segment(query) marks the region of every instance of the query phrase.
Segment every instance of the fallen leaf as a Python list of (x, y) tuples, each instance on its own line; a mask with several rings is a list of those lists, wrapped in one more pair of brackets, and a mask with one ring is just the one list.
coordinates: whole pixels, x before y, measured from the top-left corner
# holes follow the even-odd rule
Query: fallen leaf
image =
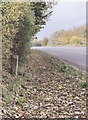
[(60, 86), (59, 85), (58, 89), (62, 89), (64, 87)]

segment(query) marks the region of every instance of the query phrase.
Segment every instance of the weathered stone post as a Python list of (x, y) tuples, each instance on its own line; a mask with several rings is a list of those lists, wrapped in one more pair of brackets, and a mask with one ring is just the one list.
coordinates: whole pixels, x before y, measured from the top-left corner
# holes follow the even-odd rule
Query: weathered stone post
[(14, 75), (15, 73), (17, 77), (18, 71), (18, 62), (19, 58), (18, 55), (13, 55), (12, 58), (11, 66), (12, 70), (12, 72)]

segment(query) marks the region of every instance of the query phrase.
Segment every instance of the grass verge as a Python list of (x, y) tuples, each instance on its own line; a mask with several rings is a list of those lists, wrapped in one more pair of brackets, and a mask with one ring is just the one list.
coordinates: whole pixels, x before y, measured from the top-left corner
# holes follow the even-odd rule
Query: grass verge
[(2, 85), (3, 89), (2, 90), (3, 95), (2, 96), (3, 102), (2, 100), (3, 108), (3, 116), (7, 118), (13, 117), (14, 118), (27, 118), (31, 117), (38, 118), (73, 118), (80, 117), (84, 118), (87, 116), (86, 107), (86, 89), (88, 85), (86, 82), (86, 74), (81, 71), (75, 69), (71, 66), (67, 64), (59, 59), (50, 56), (43, 52), (35, 50), (32, 50), (31, 53), (32, 53), (28, 62), (23, 65), (19, 70), (18, 76), (10, 76), (12, 75), (8, 73), (8, 71), (3, 70), (3, 73), (2, 78), (3, 76)]

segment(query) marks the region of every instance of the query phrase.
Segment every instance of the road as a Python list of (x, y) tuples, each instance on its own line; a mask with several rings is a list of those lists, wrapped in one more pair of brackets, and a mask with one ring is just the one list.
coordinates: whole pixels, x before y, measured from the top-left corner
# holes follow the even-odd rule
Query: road
[(71, 65), (74, 66), (74, 67), (79, 69), (79, 68), (85, 71), (86, 69), (86, 47), (32, 47), (32, 49), (37, 49), (45, 52), (56, 57), (60, 58)]

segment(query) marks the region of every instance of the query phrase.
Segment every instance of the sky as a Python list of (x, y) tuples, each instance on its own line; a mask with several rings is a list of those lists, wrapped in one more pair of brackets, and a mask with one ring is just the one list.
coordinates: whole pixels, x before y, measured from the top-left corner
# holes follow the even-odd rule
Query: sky
[(77, 27), (85, 24), (86, 22), (86, 2), (58, 2), (58, 4), (53, 7), (53, 12), (49, 19), (50, 19), (46, 24), (46, 26), (42, 29), (41, 30), (37, 35), (38, 40), (43, 40), (44, 37), (49, 37), (49, 36), (57, 31), (64, 29), (65, 30), (72, 29), (73, 27)]

